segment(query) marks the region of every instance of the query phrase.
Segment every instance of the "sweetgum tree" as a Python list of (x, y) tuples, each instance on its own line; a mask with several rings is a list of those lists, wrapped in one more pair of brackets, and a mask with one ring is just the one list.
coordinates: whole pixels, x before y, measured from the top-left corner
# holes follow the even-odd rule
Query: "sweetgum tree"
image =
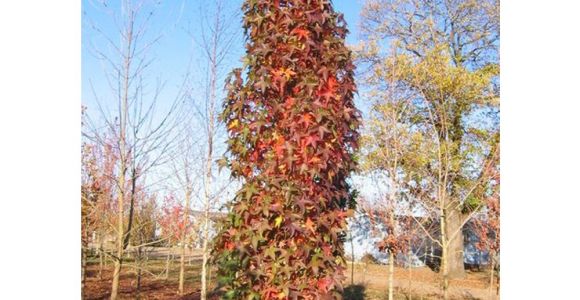
[(343, 240), (345, 236), (346, 218), (352, 213), (349, 209), (353, 202), (347, 178), (355, 166), (354, 153), (358, 147), (357, 143), (360, 114), (353, 102), (355, 87), (353, 76), (354, 68), (349, 50), (345, 47), (344, 40), (347, 31), (343, 16), (335, 12), (329, 0), (246, 0), (242, 7), (245, 14), (243, 22), (247, 39), (244, 69), (235, 69), (226, 84), (228, 92), (221, 117), (227, 126), (229, 137), (228, 142), (229, 160), (221, 160), (231, 168), (232, 176), (243, 179), (244, 184), (231, 204), (231, 210), (215, 241), (213, 257), (219, 266), (219, 283), (225, 298), (242, 299), (297, 299), (340, 298), (345, 261), (343, 257)]

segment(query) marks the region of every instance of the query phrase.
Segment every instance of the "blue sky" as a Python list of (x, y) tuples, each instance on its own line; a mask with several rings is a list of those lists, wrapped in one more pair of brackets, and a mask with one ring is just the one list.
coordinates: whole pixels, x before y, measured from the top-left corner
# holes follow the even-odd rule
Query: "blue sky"
[[(201, 9), (208, 9), (199, 5), (206, 1), (182, 1), (160, 1), (159, 4), (147, 5), (147, 10), (154, 11), (150, 24), (147, 30), (149, 40), (160, 36), (159, 40), (150, 51), (147, 57), (155, 59), (147, 71), (147, 79), (153, 84), (158, 81), (166, 83), (159, 98), (161, 102), (171, 102), (177, 91), (187, 70), (188, 63), (193, 60), (192, 75), (194, 80), (203, 80), (204, 75), (196, 64), (199, 60), (199, 53), (193, 42), (189, 32), (196, 36), (199, 32), (199, 20), (201, 16)], [(91, 88), (92, 84), (103, 106), (114, 107), (114, 97), (104, 75), (107, 70), (105, 61), (94, 56), (96, 49), (107, 54), (112, 54), (111, 47), (107, 45), (105, 35), (118, 45), (119, 39), (116, 24), (112, 15), (121, 13), (121, 6), (120, 1), (108, 1), (104, 7), (102, 1), (88, 0), (82, 0), (82, 44), (81, 49), (82, 99), (82, 103), (88, 107), (89, 114), (95, 114), (96, 102)], [(335, 10), (344, 14), (350, 33), (347, 38), (347, 43), (352, 44), (358, 42), (358, 23), (361, 4), (361, 0), (334, 0)], [(243, 53), (244, 42), (241, 38), (233, 45), (234, 50), (227, 64), (231, 68), (242, 65), (239, 61)], [(242, 0), (226, 1), (232, 11), (239, 9)], [(242, 29), (238, 25), (238, 35), (242, 35)], [(100, 32), (92, 26), (99, 27)]]
[[(146, 91), (150, 97), (159, 83), (164, 84), (159, 95), (157, 114), (163, 116), (178, 95), (185, 75), (189, 69), (191, 73), (191, 80), (197, 83), (205, 81), (207, 72), (204, 71), (199, 46), (195, 44), (194, 39), (199, 40), (200, 30), (200, 20), (204, 13), (211, 14), (210, 1), (175, 0), (154, 2), (145, 0), (149, 5), (145, 6), (144, 15), (150, 11), (154, 12), (149, 24), (145, 41), (160, 37), (159, 41), (149, 50), (148, 57), (154, 59), (146, 73)], [(121, 12), (121, 0), (110, 1), (103, 5), (103, 0), (82, 0), (81, 90), (81, 102), (87, 109), (87, 114), (97, 127), (102, 126), (103, 119), (98, 107), (103, 107), (111, 120), (116, 114), (118, 101), (105, 74), (112, 71), (105, 60), (95, 57), (97, 50), (118, 59), (109, 43), (120, 44), (119, 28), (121, 20), (117, 19)], [(227, 61), (223, 67), (224, 76), (234, 68), (242, 65), (241, 59), (244, 54), (244, 43), (240, 9), (242, 0), (225, 0), (229, 5), (226, 9), (239, 14), (232, 27), (237, 31), (238, 38)], [(334, 0), (334, 9), (343, 14), (350, 32), (347, 37), (347, 44), (358, 44), (358, 26), (362, 0)], [(369, 105), (362, 100), (362, 86), (359, 87), (360, 94), (355, 96), (357, 107), (365, 112)], [(201, 85), (196, 85), (200, 88), (194, 88), (194, 98), (203, 99)], [(218, 81), (218, 88), (224, 80), (223, 75)], [(222, 90), (218, 89), (220, 99), (224, 96)], [(225, 149), (218, 149), (216, 153), (222, 154)], [(219, 142), (215, 145), (226, 145)]]
[[(145, 12), (154, 11), (145, 41), (161, 36), (159, 40), (149, 51), (148, 57), (155, 59), (146, 72), (149, 92), (151, 92), (158, 81), (166, 83), (159, 97), (160, 106), (168, 107), (177, 94), (183, 78), (189, 67), (193, 81), (203, 81), (205, 77), (204, 66), (200, 64), (200, 55), (199, 49), (191, 38), (199, 38), (202, 10), (209, 11), (206, 1), (163, 1), (146, 7)], [(119, 15), (121, 11), (120, 1), (114, 1), (106, 2), (106, 6), (102, 6), (102, 1), (82, 0), (82, 44), (81, 48), (82, 104), (87, 106), (89, 116), (97, 123), (100, 115), (95, 100), (95, 93), (102, 106), (114, 113), (117, 108), (116, 96), (112, 92), (104, 73), (112, 71), (104, 60), (98, 58), (94, 55), (99, 51), (116, 58), (107, 38), (114, 44), (119, 44), (120, 40), (118, 29), (119, 20), (115, 21), (114, 15)], [(361, 0), (334, 0), (334, 6), (335, 10), (344, 14), (350, 32), (347, 38), (347, 44), (354, 44), (358, 42), (358, 26)], [(233, 46), (233, 51), (224, 67), (225, 74), (235, 67), (241, 66), (240, 60), (244, 53), (244, 42), (242, 36), (242, 27), (235, 25), (239, 38)], [(229, 10), (234, 11), (240, 8), (242, 0), (229, 0)], [(363, 250), (367, 250), (370, 246), (366, 244), (362, 247), (357, 246), (356, 255), (360, 256)], [(237, 22), (241, 23), (241, 14)], [(204, 5), (203, 9), (200, 4)]]

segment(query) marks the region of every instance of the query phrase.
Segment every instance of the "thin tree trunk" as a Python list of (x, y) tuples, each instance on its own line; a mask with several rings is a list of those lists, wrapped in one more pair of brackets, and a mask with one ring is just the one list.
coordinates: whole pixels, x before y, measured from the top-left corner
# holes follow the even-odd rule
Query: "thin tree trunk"
[(209, 214), (211, 197), (210, 192), (211, 194), (212, 177), (211, 171), (213, 151), (213, 140), (214, 116), (215, 86), (215, 74), (216, 70), (212, 68), (212, 73), (211, 88), (209, 121), (208, 132), (208, 149), (206, 161), (206, 176), (204, 184), (205, 203), (204, 212), (204, 221), (203, 244), (202, 248), (203, 254), (202, 258), (201, 295), (201, 300), (207, 300), (207, 265), (209, 256), (208, 253), (209, 225)]
[(169, 272), (170, 256), (170, 251), (168, 248), (168, 252), (166, 258), (166, 262), (165, 275), (165, 279), (166, 281), (169, 277)]
[[(186, 189), (185, 201), (184, 218), (184, 223), (185, 225), (183, 234), (182, 232), (181, 245), (181, 252), (180, 265), (179, 288), (179, 293), (182, 297), (184, 293), (185, 264), (185, 255), (186, 247), (187, 231), (189, 220), (189, 212), (191, 192), (189, 186)], [(189, 182), (187, 179), (187, 185)]]
[(141, 268), (139, 268), (137, 272), (137, 282), (136, 295), (136, 299), (140, 299), (141, 280), (142, 276), (141, 274), (142, 274)]
[(100, 236), (99, 241), (99, 279), (103, 280), (102, 279), (102, 275), (103, 267), (104, 264), (103, 253), (102, 239)]
[(182, 245), (181, 249), (180, 266), (179, 285), (179, 289), (178, 287), (179, 293), (182, 297), (184, 293), (184, 283), (185, 263), (185, 248), (183, 244)]
[(443, 299), (446, 300), (448, 299), (448, 295), (449, 281), (447, 271), (447, 252), (444, 246), (442, 257), (441, 260), (441, 267), (443, 275)]
[(120, 281), (120, 275), (122, 266), (124, 250), (123, 252), (123, 213), (122, 196), (119, 196), (119, 205), (120, 207), (119, 212), (118, 229), (117, 256), (114, 262), (114, 268), (112, 285), (111, 296), (111, 300), (116, 300), (118, 296), (118, 293)]
[[(131, 67), (131, 60), (128, 54), (124, 59), (123, 72), (123, 94), (120, 105), (119, 147), (120, 157), (120, 169), (118, 183), (118, 200), (117, 207), (118, 211), (117, 238), (117, 254), (113, 276), (111, 295), (111, 300), (117, 299), (120, 280), (120, 276), (122, 264), (124, 248), (124, 211), (125, 183), (125, 178), (127, 167), (126, 134), (126, 129), (128, 117), (128, 104), (129, 74)], [(130, 15), (129, 17), (130, 21), (127, 30), (126, 43), (127, 53), (131, 53), (133, 35), (132, 26), (133, 17), (131, 8), (129, 10)]]
[(351, 285), (354, 285), (354, 245), (352, 233), (352, 230), (350, 230), (350, 235), (351, 241), (350, 239), (351, 245)]
[[(497, 270), (497, 276), (496, 283), (497, 281), (496, 288), (496, 293), (499, 297), (500, 289), (500, 267), (498, 262), (498, 266), (495, 269)], [(495, 256), (498, 254), (496, 253), (494, 256)], [(495, 267), (495, 263), (494, 262), (494, 267)]]
[(81, 247), (81, 277), (82, 275), (81, 284), (81, 299), (84, 299), (84, 295), (86, 276), (86, 263), (87, 258), (86, 251), (85, 247)]
[(126, 249), (130, 241), (134, 212), (134, 207), (136, 188), (136, 182), (138, 177), (135, 165), (135, 160), (131, 158), (131, 165), (132, 163), (130, 182), (131, 182), (130, 199), (129, 204), (130, 202), (129, 210), (128, 223), (126, 231), (124, 235), (123, 249)]
[(212, 175), (213, 140), (214, 136), (215, 116), (216, 94), (217, 69), (218, 65), (217, 59), (218, 41), (219, 38), (218, 33), (222, 32), (221, 26), (222, 22), (220, 18), (221, 6), (221, 2), (218, 2), (217, 13), (216, 11), (212, 39), (210, 63), (210, 78), (208, 111), (207, 138), (208, 143), (205, 174), (206, 176), (204, 184), (205, 206), (205, 216), (203, 248), (202, 271), (201, 282), (202, 280), (201, 295), (201, 300), (207, 300), (207, 265), (209, 257), (208, 252), (209, 226), (209, 214), (211, 197)]
[(207, 298), (207, 279), (206, 277), (207, 273), (208, 251), (208, 231), (209, 221), (208, 214), (206, 213), (205, 227), (204, 232), (204, 238), (202, 252), (203, 250), (202, 263), (202, 268), (201, 285), (202, 283), (201, 292), (201, 300), (206, 300)]
[(449, 284), (448, 273), (448, 245), (447, 241), (446, 222), (445, 212), (443, 212), (440, 219), (441, 241), (442, 250), (440, 271), (441, 271), (443, 278), (443, 299), (446, 300), (448, 299), (448, 288)]
[(104, 268), (108, 268), (109, 263), (108, 260), (109, 259), (107, 255), (106, 256), (105, 251), (103, 247), (103, 258)]
[(209, 288), (211, 285), (211, 278), (212, 270), (211, 266), (212, 265), (208, 266), (208, 270), (207, 285)]
[(389, 254), (389, 268), (388, 287), (388, 298), (389, 300), (393, 300), (393, 294), (394, 270), (394, 254), (390, 249)]
[[(397, 188), (395, 183), (391, 181), (392, 187), (389, 194), (390, 206), (389, 216), (389, 220), (390, 232), (388, 232), (389, 236), (394, 236), (392, 237), (398, 238), (396, 224), (395, 211), (396, 192)], [(389, 283), (388, 290), (389, 288), (388, 299), (393, 300), (394, 268), (395, 253), (392, 248), (389, 251)]]
[(99, 251), (99, 274), (98, 272), (99, 279), (102, 279), (103, 263), (103, 258), (102, 251)]
[(489, 299), (494, 299), (493, 287), (494, 283), (494, 261), (494, 254), (493, 252), (491, 253), (490, 264), (491, 264), (489, 288)]
[[(410, 262), (408, 265), (408, 300), (412, 300), (412, 267)], [(412, 253), (410, 242), (409, 244), (409, 257), (410, 259), (413, 253), (413, 251)]]
[(142, 256), (141, 247), (138, 247), (137, 252), (136, 261), (137, 269), (137, 273), (136, 292), (136, 298), (139, 299), (140, 299), (141, 280), (142, 268)]
[(113, 300), (117, 299), (118, 293), (119, 284), (122, 261), (120, 258), (114, 261), (114, 267), (113, 278), (111, 296), (111, 300)]
[(207, 294), (207, 273), (208, 251), (209, 227), (209, 214), (211, 197), (210, 193), (212, 181), (211, 170), (213, 150), (213, 129), (214, 125), (213, 122), (214, 116), (213, 109), (215, 82), (215, 68), (212, 71), (210, 106), (208, 133), (208, 150), (206, 160), (206, 177), (204, 183), (205, 206), (204, 209), (204, 222), (202, 254), (201, 289), (201, 300), (206, 300)]

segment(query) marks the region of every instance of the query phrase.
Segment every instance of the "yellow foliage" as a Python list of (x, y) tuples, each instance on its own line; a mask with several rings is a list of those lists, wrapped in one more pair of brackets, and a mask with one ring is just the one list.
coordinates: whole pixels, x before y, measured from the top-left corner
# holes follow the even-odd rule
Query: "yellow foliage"
[(275, 227), (279, 227), (281, 224), (283, 220), (283, 217), (282, 216), (278, 216), (275, 220)]

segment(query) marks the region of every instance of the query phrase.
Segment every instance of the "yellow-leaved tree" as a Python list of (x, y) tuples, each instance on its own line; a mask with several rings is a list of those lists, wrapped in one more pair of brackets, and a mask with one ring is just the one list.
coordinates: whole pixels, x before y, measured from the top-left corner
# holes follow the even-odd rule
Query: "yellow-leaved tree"
[(489, 165), (496, 162), (499, 151), (499, 63), (498, 53), (499, 39), (499, 1), (470, 1), (370, 0), (365, 3), (362, 14), (362, 31), (366, 39), (357, 49), (357, 59), (363, 67), (363, 81), (368, 91), (365, 97), (373, 102), (365, 132), (364, 163), (366, 170), (380, 170), (387, 173), (395, 201), (413, 205), (412, 216), (423, 231), (441, 250), (440, 268), (443, 282), (443, 297), (448, 298), (449, 279), (464, 276), (463, 227), (485, 204), (484, 198), (490, 193), (495, 181), (489, 171)]

